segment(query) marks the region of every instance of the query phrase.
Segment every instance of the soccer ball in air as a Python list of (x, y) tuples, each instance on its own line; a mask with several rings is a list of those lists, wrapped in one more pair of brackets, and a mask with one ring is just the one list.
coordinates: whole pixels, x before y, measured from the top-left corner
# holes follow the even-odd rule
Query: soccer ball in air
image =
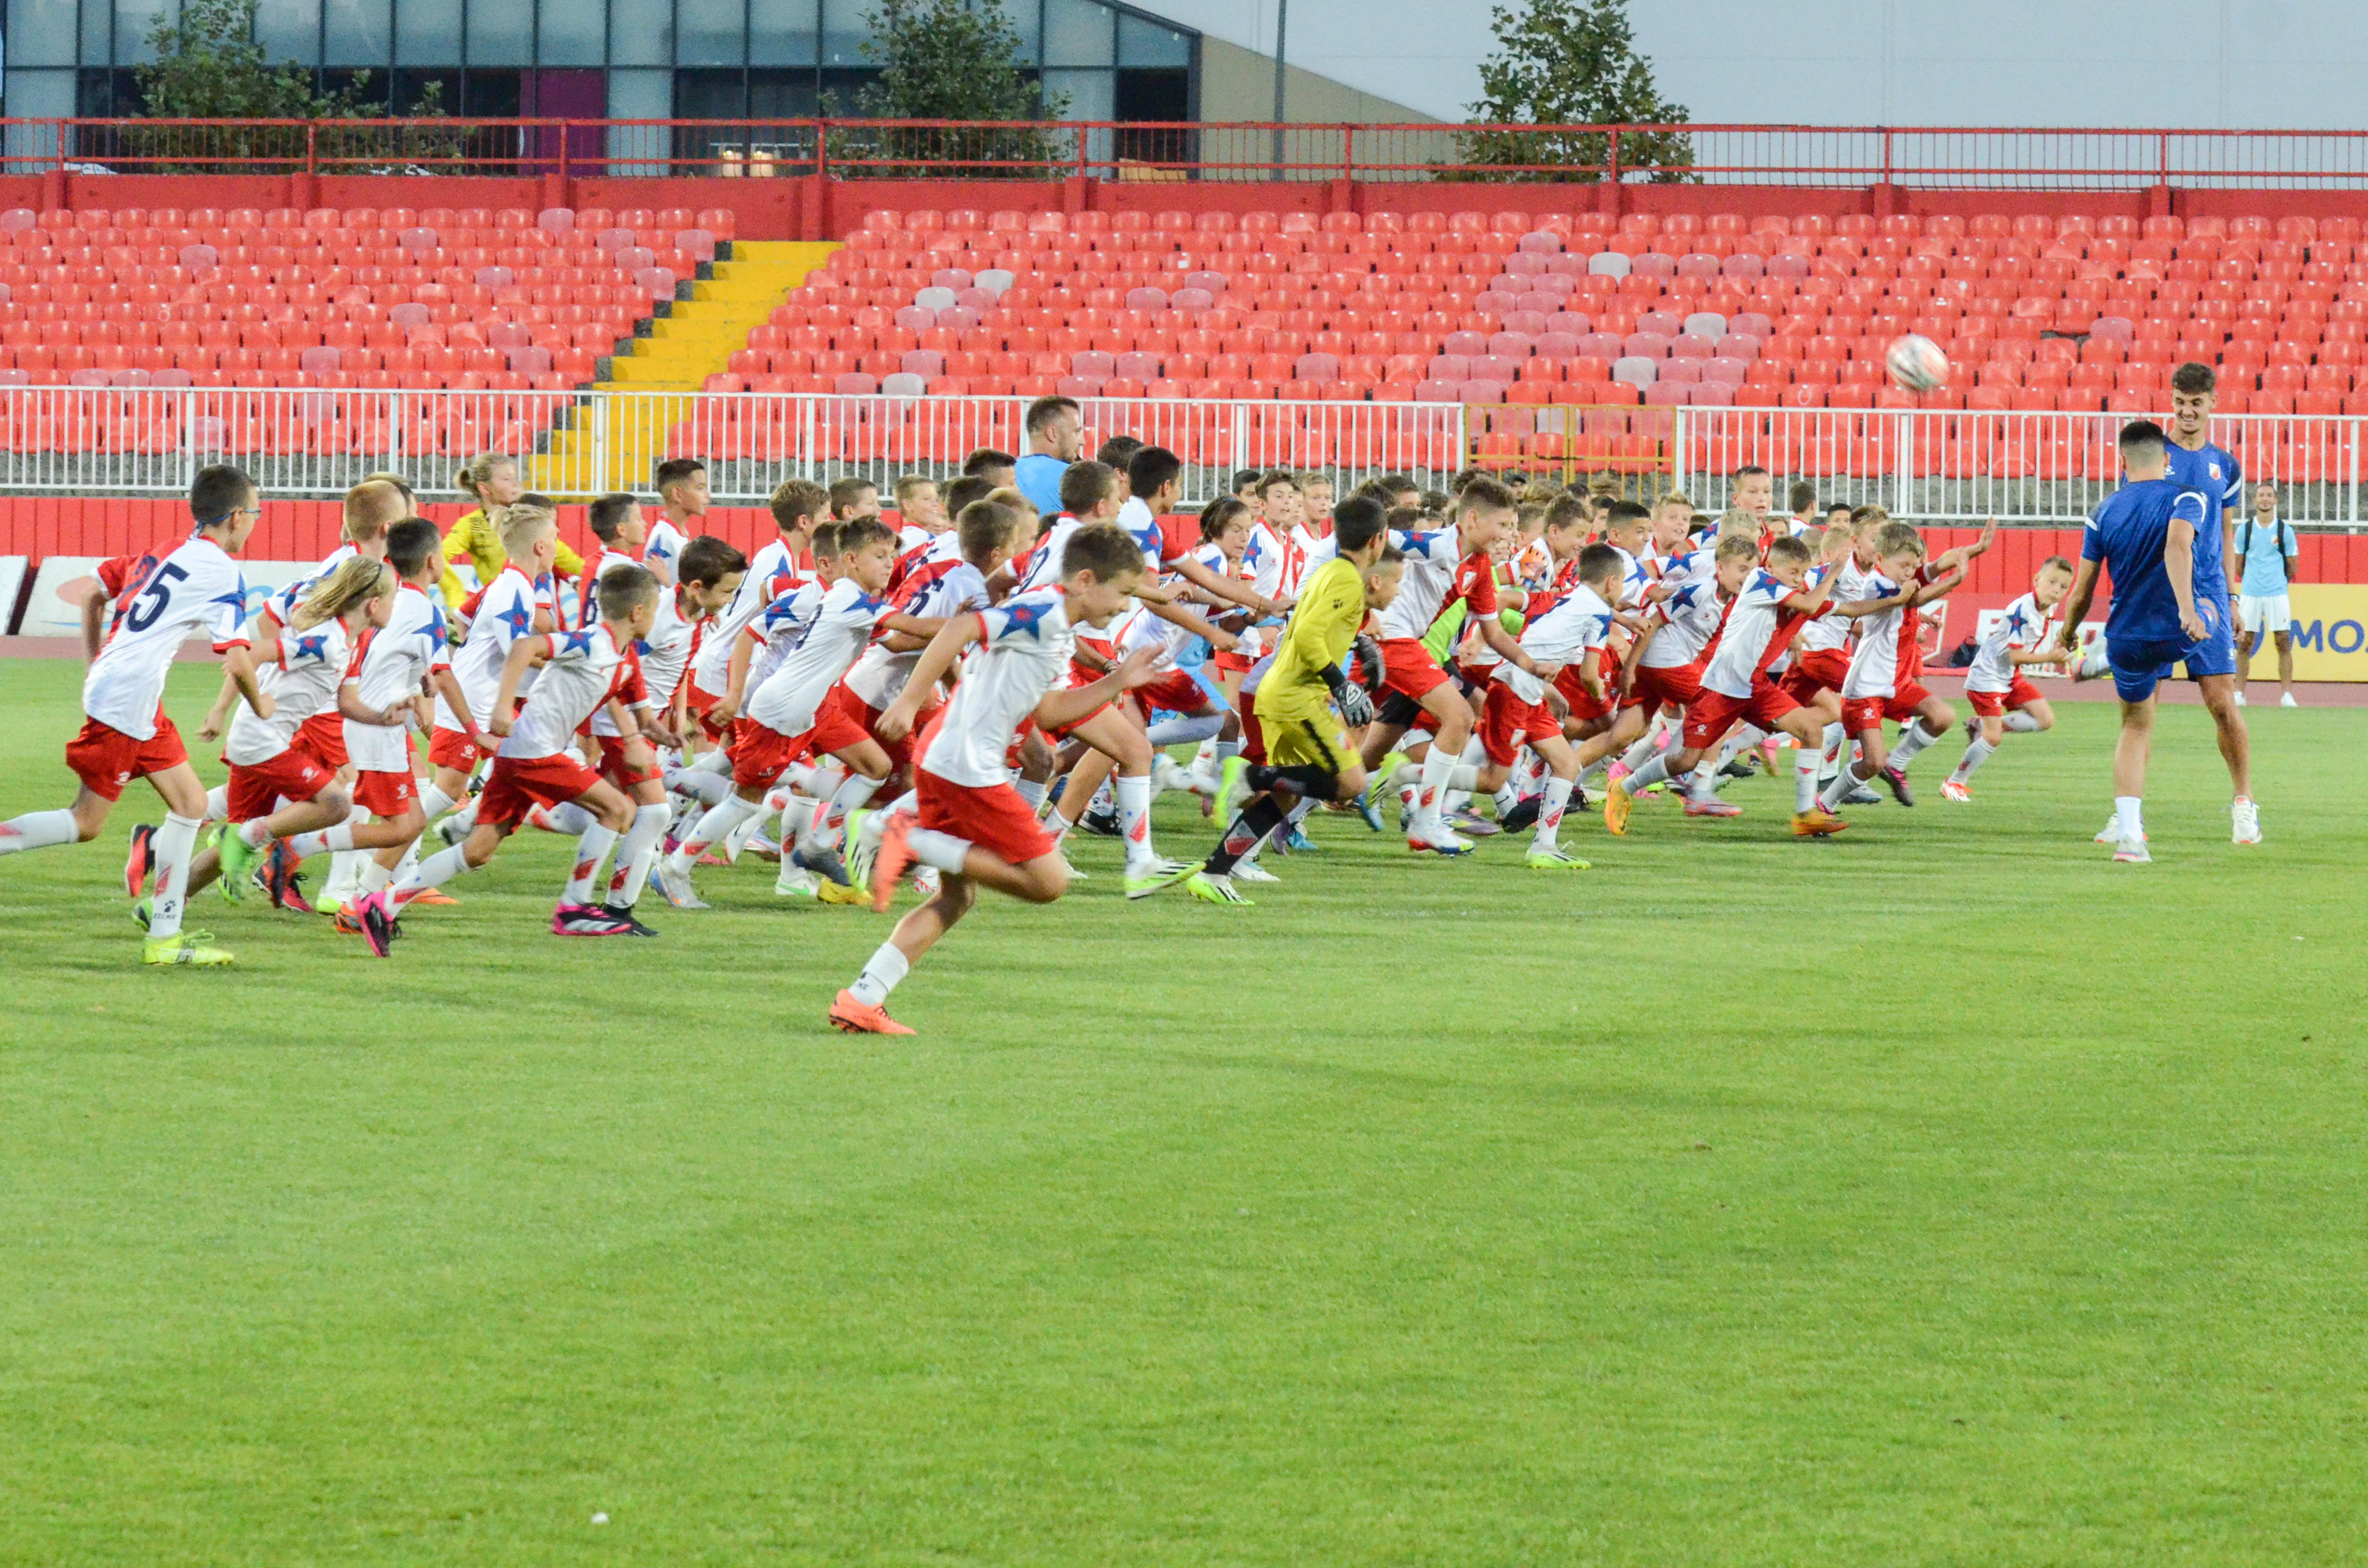
[(1908, 334), (1896, 338), (1888, 347), (1885, 357), (1886, 370), (1895, 385), (1912, 392), (1927, 392), (1945, 383), (1950, 369), (1947, 358), (1936, 344), (1921, 335)]

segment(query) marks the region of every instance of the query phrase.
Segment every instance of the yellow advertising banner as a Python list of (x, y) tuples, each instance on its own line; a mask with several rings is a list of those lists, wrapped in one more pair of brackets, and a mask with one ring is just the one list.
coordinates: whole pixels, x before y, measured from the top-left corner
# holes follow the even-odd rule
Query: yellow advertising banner
[[(2368, 585), (2298, 584), (2290, 589), (2294, 679), (2305, 681), (2368, 681)], [(2277, 661), (2273, 639), (2261, 634), (2248, 672), (2251, 680), (2276, 679)]]

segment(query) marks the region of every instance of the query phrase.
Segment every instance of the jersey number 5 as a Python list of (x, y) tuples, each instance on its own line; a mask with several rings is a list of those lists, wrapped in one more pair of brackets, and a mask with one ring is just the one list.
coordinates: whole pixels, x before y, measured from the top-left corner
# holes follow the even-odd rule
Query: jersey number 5
[(156, 621), (169, 605), (171, 597), (171, 581), (186, 579), (188, 574), (185, 568), (169, 562), (162, 564), (152, 574), (137, 597), (126, 619), (127, 628), (135, 632), (143, 632)]

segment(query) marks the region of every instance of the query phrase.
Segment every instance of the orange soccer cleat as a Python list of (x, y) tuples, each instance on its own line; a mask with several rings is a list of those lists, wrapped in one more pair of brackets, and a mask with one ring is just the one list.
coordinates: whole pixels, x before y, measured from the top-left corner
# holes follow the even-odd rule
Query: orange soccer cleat
[(915, 1030), (895, 1021), (879, 1006), (861, 1002), (848, 990), (841, 990), (829, 1010), (828, 1019), (832, 1027), (843, 1032), (856, 1032), (911, 1036)]

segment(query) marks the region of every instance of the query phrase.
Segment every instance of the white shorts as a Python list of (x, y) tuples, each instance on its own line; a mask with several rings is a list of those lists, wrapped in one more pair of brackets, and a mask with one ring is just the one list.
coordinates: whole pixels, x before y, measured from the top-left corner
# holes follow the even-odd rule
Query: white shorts
[(2284, 592), (2271, 596), (2241, 596), (2239, 605), (2240, 618), (2246, 631), (2256, 635), (2267, 632), (2285, 632), (2291, 630), (2290, 596)]

